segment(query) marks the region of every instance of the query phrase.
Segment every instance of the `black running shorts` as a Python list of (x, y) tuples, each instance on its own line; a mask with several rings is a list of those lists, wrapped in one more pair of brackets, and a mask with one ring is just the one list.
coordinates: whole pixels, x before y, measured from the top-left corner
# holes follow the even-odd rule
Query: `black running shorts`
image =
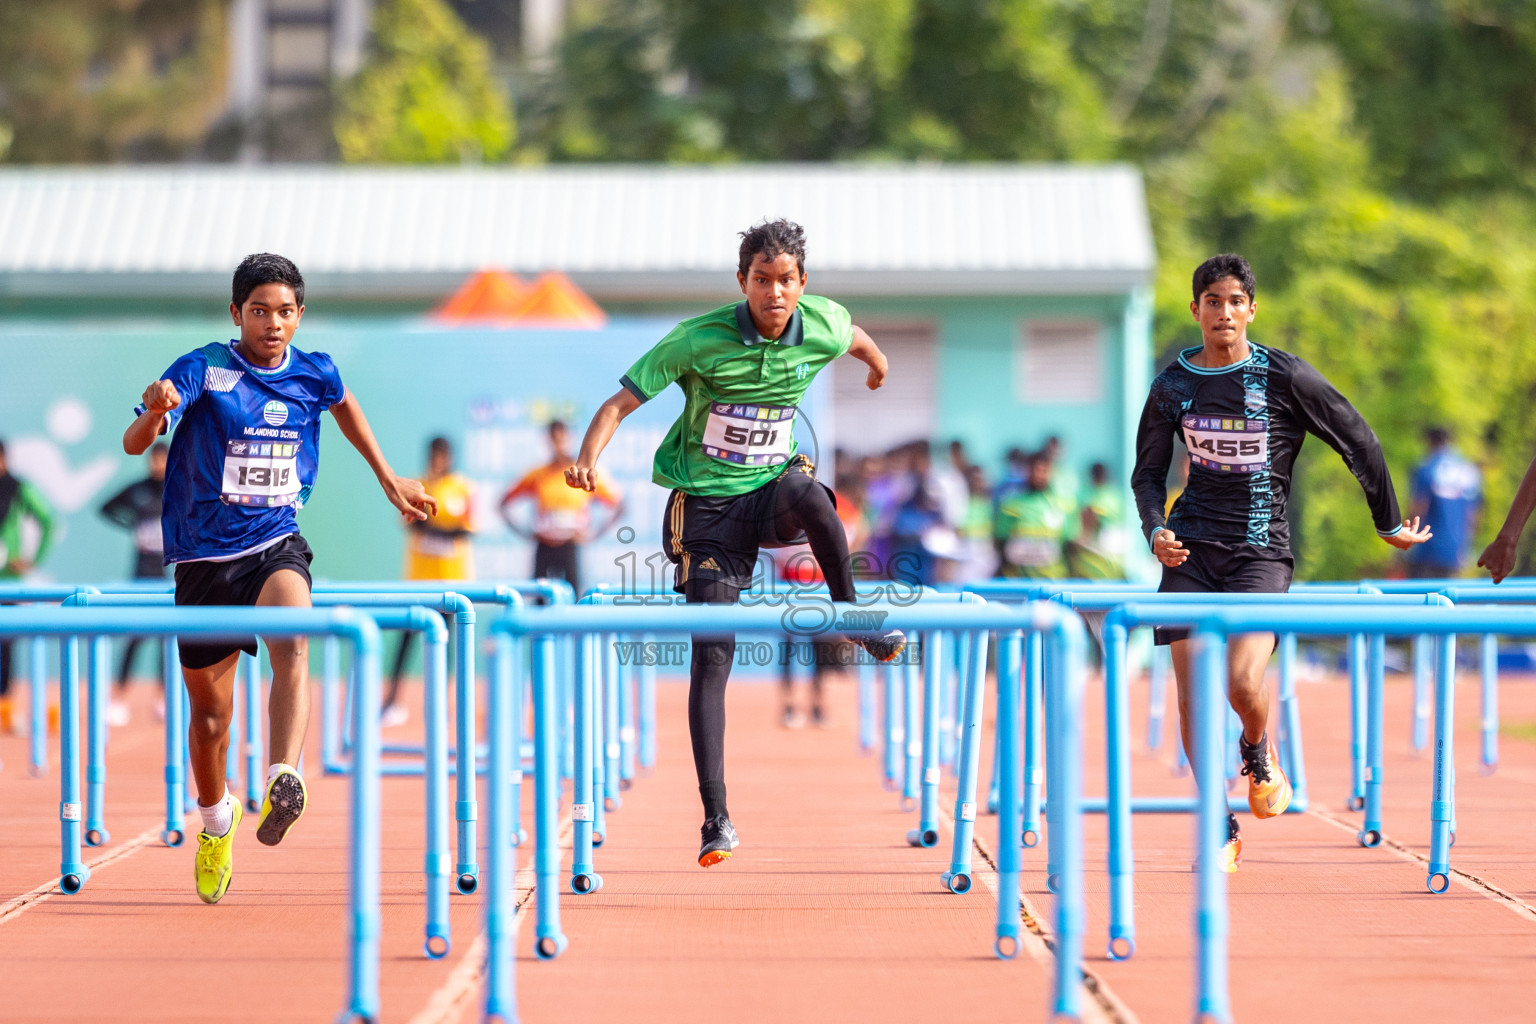
[[(264, 550), (229, 561), (218, 562), (202, 561), (179, 563), (175, 566), (175, 604), (179, 606), (255, 606), (267, 579), (280, 570), (290, 569), (298, 573), (312, 586), (310, 570), (313, 554), (307, 542), (295, 533)], [(179, 659), (185, 669), (203, 669), (217, 664), (233, 653), (242, 650), (253, 656), (257, 653), (257, 638), (252, 636), (241, 642), (198, 643), (183, 641), (179, 643)]]
[[(1159, 593), (1286, 593), (1293, 577), (1294, 560), (1289, 554), (1278, 557), (1247, 544), (1230, 544), (1224, 542), (1181, 540), (1190, 555), (1179, 567), (1163, 566)], [(1162, 645), (1189, 638), (1192, 631), (1184, 628), (1160, 627), (1154, 629), (1155, 644)]]
[(663, 548), (669, 560), (676, 566), (674, 590), (682, 594), (689, 579), (719, 580), (739, 590), (749, 590), (755, 575), (760, 548), (792, 547), (807, 542), (803, 530), (790, 537), (779, 537), (774, 524), (778, 483), (791, 473), (800, 472), (815, 476), (815, 466), (804, 454), (797, 454), (776, 478), (749, 492), (731, 496), (702, 496), (674, 490), (668, 499), (663, 526)]
[(569, 583), (579, 599), (582, 595), (579, 577), (579, 545), (573, 540), (562, 544), (554, 545), (539, 540), (536, 544), (533, 569), (533, 578), (559, 578)]

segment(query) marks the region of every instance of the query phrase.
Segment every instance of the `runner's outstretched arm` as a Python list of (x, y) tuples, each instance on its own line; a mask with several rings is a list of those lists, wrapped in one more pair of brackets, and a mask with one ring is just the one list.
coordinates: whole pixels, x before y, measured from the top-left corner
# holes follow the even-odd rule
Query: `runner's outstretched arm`
[(1536, 460), (1532, 461), (1523, 477), (1506, 518), (1497, 535), (1480, 556), (1477, 565), (1488, 570), (1494, 583), (1500, 582), (1512, 572), (1515, 564), (1516, 549), (1520, 536), (1536, 505)]
[(1419, 518), (1401, 519), (1395, 489), (1378, 439), (1359, 412), (1311, 365), (1299, 360), (1292, 386), (1306, 428), (1339, 453), (1364, 490), (1378, 536), (1392, 546), (1404, 550), (1429, 540), (1432, 535), (1428, 524), (1421, 525)]
[(867, 364), (870, 369), (865, 383), (869, 390), (877, 390), (882, 386), (889, 369), (888, 361), (868, 333), (856, 325), (852, 325), (853, 340), (847, 354)]
[(329, 408), (343, 434), (373, 470), (388, 499), (408, 520), (423, 521), (437, 512), (437, 501), (427, 494), (419, 481), (398, 477), (386, 461), (358, 402), (348, 389), (342, 401)]
[(618, 428), (619, 423), (642, 404), (641, 399), (625, 387), (605, 401), (594, 416), (587, 430), (575, 463), (564, 471), (568, 486), (592, 492), (596, 489), (596, 462)]

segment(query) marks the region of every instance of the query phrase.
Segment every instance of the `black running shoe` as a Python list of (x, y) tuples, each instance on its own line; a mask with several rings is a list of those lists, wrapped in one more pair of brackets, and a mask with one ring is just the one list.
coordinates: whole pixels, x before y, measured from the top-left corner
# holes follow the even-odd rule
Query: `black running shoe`
[(905, 648), (907, 641), (905, 634), (899, 630), (892, 629), (882, 632), (857, 632), (845, 634), (849, 640), (865, 649), (877, 662), (888, 663), (899, 657)]
[(307, 792), (303, 781), (296, 771), (285, 769), (275, 775), (267, 787), (257, 833), (258, 840), (265, 845), (272, 846), (278, 845), (291, 827), (303, 813), (307, 802)]
[(698, 861), (701, 867), (708, 868), (729, 858), (739, 843), (738, 835), (728, 818), (723, 815), (718, 815), (707, 820), (701, 828), (702, 843)]

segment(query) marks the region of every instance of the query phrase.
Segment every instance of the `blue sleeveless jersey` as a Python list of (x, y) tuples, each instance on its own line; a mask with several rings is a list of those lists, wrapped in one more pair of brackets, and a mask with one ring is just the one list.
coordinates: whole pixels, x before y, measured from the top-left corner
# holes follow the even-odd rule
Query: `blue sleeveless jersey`
[(234, 342), (209, 344), (176, 360), (162, 377), (174, 383), (182, 403), (168, 414), (162, 432), (173, 431), (165, 480), (162, 524), (166, 564), (235, 555), (297, 531), (296, 512), (306, 501), (317, 477), (321, 413), (345, 398), (345, 389), (332, 359), (324, 353), (304, 353), (290, 346), (281, 365), (270, 369), (254, 366), (238, 354)]

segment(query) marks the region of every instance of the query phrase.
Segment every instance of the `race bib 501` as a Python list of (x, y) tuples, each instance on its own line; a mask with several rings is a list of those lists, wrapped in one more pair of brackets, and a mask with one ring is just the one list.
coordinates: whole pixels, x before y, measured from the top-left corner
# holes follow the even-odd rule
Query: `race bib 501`
[(702, 441), (703, 453), (719, 460), (746, 466), (772, 466), (787, 463), (794, 444), (794, 421), (797, 408), (760, 405), (742, 405), (712, 402)]
[(1267, 420), (1209, 417), (1186, 415), (1182, 422), (1185, 441), (1192, 462), (1214, 472), (1251, 473), (1265, 469), (1269, 458)]
[(228, 440), (226, 446), (221, 492), (224, 503), (268, 507), (291, 505), (296, 502), (301, 490), (298, 478), (297, 455), (299, 445), (292, 443), (275, 443)]

